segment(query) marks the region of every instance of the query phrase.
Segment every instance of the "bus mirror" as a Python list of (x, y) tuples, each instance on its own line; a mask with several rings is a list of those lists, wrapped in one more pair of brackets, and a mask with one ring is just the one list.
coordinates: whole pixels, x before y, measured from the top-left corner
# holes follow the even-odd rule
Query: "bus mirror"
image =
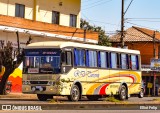
[(62, 52), (61, 55), (61, 59), (62, 63), (65, 62), (65, 52)]

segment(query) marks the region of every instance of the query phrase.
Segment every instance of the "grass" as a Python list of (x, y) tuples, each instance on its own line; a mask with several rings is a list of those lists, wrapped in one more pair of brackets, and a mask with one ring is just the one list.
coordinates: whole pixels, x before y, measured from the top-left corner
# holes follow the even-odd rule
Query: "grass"
[(160, 102), (160, 98), (155, 98), (157, 99), (153, 99), (153, 101), (157, 101)]
[(105, 98), (104, 101), (115, 102), (119, 102), (121, 101), (117, 99), (112, 96)]
[(62, 101), (60, 101), (57, 99), (52, 99), (48, 102), (51, 103), (62, 103)]
[(113, 102), (119, 103), (122, 104), (128, 104), (128, 102), (119, 100), (120, 99), (116, 99), (114, 96), (110, 96), (106, 98), (105, 97), (104, 101)]

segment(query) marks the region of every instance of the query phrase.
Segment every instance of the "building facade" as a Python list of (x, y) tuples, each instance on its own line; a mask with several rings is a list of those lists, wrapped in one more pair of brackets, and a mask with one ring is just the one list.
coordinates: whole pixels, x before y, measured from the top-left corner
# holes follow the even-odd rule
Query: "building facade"
[[(149, 95), (149, 89), (147, 85), (150, 83), (152, 84), (152, 88), (150, 90), (150, 94), (153, 95), (160, 95), (160, 92), (157, 90), (160, 89), (160, 71), (155, 71), (151, 70), (151, 66), (150, 66), (152, 57), (153, 58), (156, 59), (160, 58), (160, 34), (159, 32), (144, 28), (141, 28), (133, 26), (133, 27), (127, 29), (125, 33), (125, 39), (124, 37), (125, 46), (129, 47), (128, 48), (128, 49), (139, 50), (141, 54), (142, 73), (142, 78), (145, 84), (146, 91), (145, 94), (148, 95)], [(113, 35), (115, 36), (110, 37), (110, 40), (115, 47), (119, 46), (120, 42), (120, 34)], [(154, 85), (155, 86), (155, 90), (154, 87)], [(154, 84), (155, 82), (155, 85)]]
[[(80, 29), (81, 7), (81, 0), (0, 0), (0, 41), (5, 43), (5, 45), (8, 41), (13, 43), (12, 44), (16, 52), (16, 50), (18, 45), (17, 40), (17, 38), (19, 38), (20, 48), (24, 48), (29, 40), (32, 42), (47, 41), (71, 41), (75, 42), (86, 43), (97, 44), (98, 42), (98, 35), (97, 33)], [(21, 92), (22, 79), (22, 65), (18, 68), (10, 75), (9, 80), (12, 81), (12, 92)]]

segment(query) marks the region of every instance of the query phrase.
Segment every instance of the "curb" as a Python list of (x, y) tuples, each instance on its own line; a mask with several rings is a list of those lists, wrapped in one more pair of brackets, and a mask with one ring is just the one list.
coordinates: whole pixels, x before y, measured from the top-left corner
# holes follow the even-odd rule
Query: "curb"
[(8, 98), (15, 99), (37, 99), (37, 95), (35, 94), (29, 94), (15, 93), (9, 93), (11, 94), (4, 95), (0, 95), (0, 99), (10, 99)]

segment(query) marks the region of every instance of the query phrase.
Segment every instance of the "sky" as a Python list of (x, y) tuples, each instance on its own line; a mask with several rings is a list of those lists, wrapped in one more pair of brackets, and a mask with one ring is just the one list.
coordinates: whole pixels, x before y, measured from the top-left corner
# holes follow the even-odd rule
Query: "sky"
[[(92, 25), (98, 26), (102, 27), (103, 30), (105, 30), (107, 35), (112, 35), (114, 34), (121, 29), (121, 14), (122, 0), (82, 0), (81, 9), (81, 18), (86, 20), (87, 21)], [(135, 26), (149, 29), (154, 30), (160, 31), (160, 0), (128, 0), (124, 0), (124, 10), (125, 12), (131, 1), (133, 1), (132, 2), (129, 8), (125, 14), (124, 19), (125, 17), (125, 30), (130, 27)]]

